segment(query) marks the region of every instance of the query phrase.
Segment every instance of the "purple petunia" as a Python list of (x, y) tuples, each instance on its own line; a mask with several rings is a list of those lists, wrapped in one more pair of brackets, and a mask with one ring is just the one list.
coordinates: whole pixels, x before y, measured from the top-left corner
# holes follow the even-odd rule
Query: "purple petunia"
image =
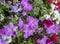
[(47, 43), (48, 38), (49, 40), (48, 36), (43, 36), (43, 38), (41, 39), (37, 39), (37, 44), (52, 44), (52, 42), (49, 42)]
[(60, 25), (52, 25), (52, 26), (47, 28), (46, 31), (48, 34), (54, 33), (58, 34), (59, 32)]
[(21, 13), (23, 17), (24, 16), (26, 15), (26, 12), (23, 12)]
[(6, 31), (6, 35), (13, 36), (15, 36), (16, 35), (17, 27), (16, 25), (15, 27), (11, 21), (8, 25), (4, 26), (4, 28)]
[(23, 6), (24, 10), (32, 10), (32, 4), (28, 4), (28, 2), (24, 7)]
[(29, 36), (33, 35), (33, 34), (35, 31), (35, 29), (30, 29), (28, 25), (26, 23), (24, 26), (24, 31), (23, 29), (24, 34), (24, 38), (28, 38)]
[(5, 1), (7, 0), (2, 0), (1, 4), (5, 5), (3, 4), (7, 3)]
[(18, 26), (20, 30), (22, 30), (24, 25), (24, 23), (22, 19), (20, 17), (18, 21)]
[(0, 34), (2, 34), (8, 36), (15, 36), (16, 35), (17, 27), (16, 25), (15, 27), (11, 21), (9, 24), (4, 26), (3, 29), (0, 30), (1, 31)]
[(15, 12), (17, 14), (19, 14), (17, 13), (23, 9), (21, 8), (23, 7), (19, 6), (19, 3), (15, 5), (10, 5), (11, 11), (9, 12)]
[(38, 22), (40, 21), (36, 18), (31, 17), (33, 16), (28, 16), (26, 20), (26, 21), (29, 26), (29, 27), (33, 29), (38, 27)]
[(22, 5), (24, 10), (32, 10), (33, 6), (32, 8), (32, 4), (28, 3), (28, 0), (23, 0), (21, 1), (21, 5)]
[[(19, 10), (21, 12), (23, 10), (32, 10), (33, 7), (32, 4), (29, 3), (28, 0), (22, 0), (20, 4), (20, 2), (14, 5), (9, 4), (9, 6), (11, 9), (10, 13), (11, 12), (15, 12), (14, 13), (18, 14)], [(24, 16), (25, 16), (25, 14), (21, 14)], [(23, 5), (23, 9), (22, 7)]]
[(0, 40), (0, 44), (6, 44), (6, 43), (1, 37)]
[(39, 20), (35, 18), (31, 17), (33, 16), (28, 16), (26, 20), (26, 22), (22, 22), (24, 21), (20, 18), (18, 22), (18, 25), (21, 31), (22, 30), (24, 32), (24, 36), (23, 34), (24, 38), (27, 38), (32, 35), (33, 35), (36, 30), (37, 29)]
[(4, 35), (5, 33), (5, 31), (3, 27), (1, 30), (0, 28), (0, 35)]
[(23, 6), (27, 3), (28, 3), (28, 0), (22, 0), (21, 3)]

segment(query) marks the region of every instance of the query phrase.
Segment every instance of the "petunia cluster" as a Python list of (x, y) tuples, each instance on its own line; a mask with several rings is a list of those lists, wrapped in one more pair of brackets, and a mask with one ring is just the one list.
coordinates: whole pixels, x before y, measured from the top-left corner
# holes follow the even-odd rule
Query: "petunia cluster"
[(35, 36), (34, 41), (38, 44), (52, 44), (54, 41), (54, 44), (58, 43), (58, 39), (56, 34), (54, 34), (49, 38), (48, 36), (44, 35), (42, 39), (40, 39), (36, 37)]
[(57, 1), (53, 0), (49, 0), (47, 1), (51, 2), (51, 10), (50, 8), (51, 11), (48, 15), (48, 13), (41, 17), (41, 20), (50, 18), (54, 21), (55, 19), (56, 24), (59, 24), (60, 22), (60, 8), (59, 10), (60, 6), (59, 8), (60, 4), (60, 1), (56, 0)]
[(29, 0), (22, 0), (16, 4), (13, 4), (13, 5), (10, 3), (9, 2), (8, 0), (9, 5), (8, 3), (9, 7), (11, 8), (11, 11), (9, 12), (13, 12), (17, 14), (20, 12), (22, 12), (21, 15), (24, 16), (26, 15), (26, 11), (28, 11), (32, 10), (33, 7), (32, 4), (29, 3)]
[[(45, 14), (45, 15), (40, 16), (40, 15), (36, 17), (34, 17), (36, 16), (28, 14), (28, 16), (26, 15), (27, 13), (26, 14), (27, 10), (29, 14), (29, 10), (30, 12), (33, 8), (32, 3), (31, 5), (29, 1), (31, 0), (22, 0), (17, 3), (13, 3), (13, 5), (11, 1), (8, 1), (8, 5), (11, 10), (9, 12), (12, 14), (14, 15), (10, 15), (13, 16), (9, 18), (11, 19), (8, 20), (12, 20), (8, 22), (10, 23), (3, 25), (3, 26), (0, 30), (0, 36), (1, 34), (0, 39), (0, 44), (8, 44), (12, 42), (12, 37), (16, 37), (17, 39), (18, 34), (17, 35), (18, 31), (18, 30), (22, 32), (23, 33), (22, 36), (24, 37), (22, 37), (19, 35), (19, 37), (21, 37), (23, 40), (22, 41), (30, 38), (30, 36), (33, 40), (34, 44), (54, 44), (52, 43), (57, 44), (58, 42), (58, 35), (60, 31), (59, 28), (60, 30), (60, 2), (56, 0), (49, 0), (47, 1), (51, 3), (51, 9), (50, 13)], [(0, 16), (4, 18), (1, 19), (0, 17), (0, 21), (1, 21), (6, 17), (3, 17), (2, 13)], [(15, 15), (13, 14), (14, 13), (18, 14), (18, 15)], [(17, 23), (15, 24), (14, 25), (15, 21), (15, 19)], [(20, 14), (23, 16), (21, 16), (19, 15)], [(36, 18), (39, 17), (40, 17), (41, 18), (39, 19), (40, 18)], [(19, 18), (14, 18), (17, 17)], [(4, 1), (6, 0), (2, 0)], [(2, 3), (4, 3), (3, 1)], [(41, 9), (40, 7), (39, 9)], [(8, 17), (10, 16), (8, 16), (6, 16)], [(19, 33), (20, 34), (22, 33)]]
[(25, 22), (20, 18), (19, 19), (18, 23), (19, 29), (23, 31), (24, 32), (24, 36), (23, 34), (24, 38), (28, 38), (29, 36), (33, 35), (37, 28), (38, 28), (38, 24), (39, 20), (36, 18), (31, 17), (33, 16), (28, 16)]

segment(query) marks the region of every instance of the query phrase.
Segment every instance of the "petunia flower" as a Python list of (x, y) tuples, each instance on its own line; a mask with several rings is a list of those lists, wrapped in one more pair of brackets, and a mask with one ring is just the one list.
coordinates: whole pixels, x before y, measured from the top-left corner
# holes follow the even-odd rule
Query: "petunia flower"
[(51, 38), (54, 43), (57, 43), (58, 41), (57, 34), (53, 34)]
[(6, 44), (6, 43), (1, 37), (0, 40), (0, 44)]
[(53, 19), (48, 18), (50, 19), (46, 19), (42, 21), (42, 25), (43, 24), (45, 28), (47, 28), (53, 25), (55, 23), (51, 20)]
[(1, 4), (3, 4), (3, 6), (6, 2), (6, 0), (1, 0)]
[(23, 12), (21, 13), (23, 17), (24, 16), (26, 15), (26, 12)]
[(31, 17), (33, 16), (28, 16), (26, 20), (26, 21), (30, 28), (34, 28), (33, 29), (38, 27), (38, 22), (40, 21), (36, 18)]
[(35, 29), (30, 29), (28, 25), (25, 24), (24, 27), (24, 31), (23, 29), (24, 34), (24, 38), (28, 38), (29, 36), (33, 35), (33, 34), (35, 31)]
[(59, 8), (60, 10), (60, 2), (58, 0), (55, 4), (58, 10)]
[(31, 17), (33, 16), (28, 16), (25, 23), (24, 21), (23, 23), (23, 21), (20, 17), (18, 23), (19, 29), (23, 31), (24, 33), (23, 37), (25, 38), (29, 38), (28, 37), (33, 35), (36, 30), (38, 26), (38, 19)]
[(59, 32), (59, 30), (60, 26), (58, 25), (52, 25), (52, 26), (47, 28), (46, 31), (48, 34), (56, 33), (57, 35)]
[(18, 21), (18, 26), (20, 30), (22, 30), (24, 25), (24, 23), (22, 19), (20, 17)]
[(21, 5), (22, 5), (24, 10), (32, 10), (33, 6), (32, 8), (32, 4), (29, 3), (28, 0), (23, 0), (21, 1)]
[(25, 10), (32, 10), (33, 6), (32, 8), (32, 4), (26, 3), (27, 4), (23, 7), (24, 9)]
[[(56, 20), (56, 24), (59, 24), (60, 23), (60, 13), (59, 12), (60, 10), (59, 9), (57, 9), (57, 7), (55, 7), (59, 5), (59, 3), (58, 4), (51, 4), (52, 12), (50, 14), (53, 14), (54, 17), (52, 17), (52, 20)], [(54, 13), (54, 14), (53, 13)], [(57, 19), (57, 20), (56, 19)]]
[(0, 35), (4, 35), (5, 33), (5, 31), (3, 27), (1, 30), (0, 28)]
[(22, 0), (21, 3), (23, 6), (27, 3), (28, 3), (28, 0)]
[(18, 5), (20, 4), (15, 4), (17, 5), (10, 5), (11, 11), (9, 12), (13, 12), (17, 14), (18, 14), (18, 12), (22, 10), (21, 6)]
[(12, 24), (14, 23), (11, 22), (7, 25), (5, 25), (3, 30), (5, 30), (5, 35), (10, 36), (15, 36), (16, 34), (17, 29), (18, 27)]
[(47, 39), (46, 44), (54, 42), (54, 43), (58, 43), (58, 41), (57, 34), (53, 34), (50, 38)]
[(37, 42), (39, 44), (46, 44), (46, 40), (49, 38), (46, 36), (45, 35), (42, 39), (38, 39)]

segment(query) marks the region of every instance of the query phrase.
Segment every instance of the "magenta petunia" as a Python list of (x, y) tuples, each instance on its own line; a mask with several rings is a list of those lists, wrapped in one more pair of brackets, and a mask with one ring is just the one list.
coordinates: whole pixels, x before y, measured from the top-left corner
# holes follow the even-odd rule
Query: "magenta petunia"
[(5, 33), (5, 31), (3, 27), (1, 30), (0, 28), (0, 35), (4, 35)]
[(51, 3), (55, 0), (48, 0), (48, 2), (52, 2)]
[(43, 24), (45, 28), (47, 28), (53, 25), (54, 24), (53, 20), (49, 18), (50, 19), (46, 19), (42, 21), (42, 25)]

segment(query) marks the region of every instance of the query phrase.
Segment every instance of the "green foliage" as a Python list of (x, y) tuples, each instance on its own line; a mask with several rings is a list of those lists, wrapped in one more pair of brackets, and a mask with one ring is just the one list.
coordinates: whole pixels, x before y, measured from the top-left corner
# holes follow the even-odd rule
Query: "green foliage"
[(39, 7), (34, 7), (33, 11), (33, 15), (36, 16), (39, 14)]
[(58, 41), (60, 44), (60, 31), (58, 34)]
[[(48, 13), (49, 15), (50, 9), (50, 2), (49, 4), (47, 0), (31, 0), (31, 1), (33, 5), (33, 9), (34, 10), (30, 11), (30, 15), (38, 18), (41, 16), (42, 16)], [(48, 4), (47, 5), (47, 3), (48, 3)]]

